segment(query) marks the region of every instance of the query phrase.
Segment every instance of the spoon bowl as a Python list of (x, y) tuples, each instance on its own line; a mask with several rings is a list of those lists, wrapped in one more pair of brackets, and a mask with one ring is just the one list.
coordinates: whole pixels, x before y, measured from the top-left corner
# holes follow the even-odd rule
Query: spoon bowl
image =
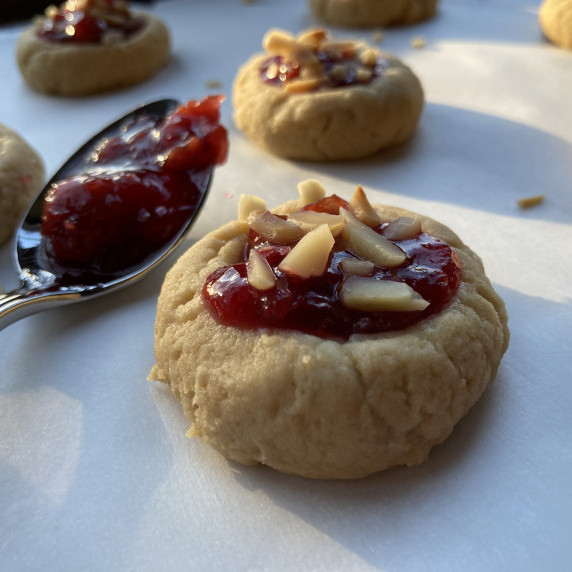
[(95, 281), (65, 280), (46, 262), (44, 250), (44, 238), (41, 232), (43, 207), (46, 195), (55, 183), (84, 172), (89, 157), (101, 141), (120, 135), (132, 121), (144, 117), (159, 121), (174, 111), (181, 104), (173, 99), (163, 99), (146, 104), (136, 108), (106, 127), (88, 141), (70, 157), (48, 182), (32, 204), (15, 233), (12, 255), (20, 281), (19, 287), (13, 291), (0, 295), (0, 330), (20, 319), (38, 312), (105, 294), (132, 284), (144, 277), (169, 255), (179, 244), (197, 216), (208, 192), (212, 178), (213, 166), (205, 171), (200, 184), (203, 191), (191, 216), (172, 238), (138, 264)]

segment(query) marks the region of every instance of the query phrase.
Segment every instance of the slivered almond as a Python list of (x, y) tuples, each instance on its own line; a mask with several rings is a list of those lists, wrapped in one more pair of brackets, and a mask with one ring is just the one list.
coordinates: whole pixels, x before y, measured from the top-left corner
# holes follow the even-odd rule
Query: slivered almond
[(356, 69), (355, 74), (355, 78), (358, 83), (366, 83), (370, 81), (373, 75), (373, 72), (369, 69), (364, 67), (360, 67)]
[(329, 52), (334, 57), (338, 56), (340, 58), (343, 56), (352, 57), (355, 53), (356, 47), (356, 43), (351, 41), (324, 41), (321, 46), (322, 50)]
[(327, 224), (323, 224), (303, 236), (300, 240), (286, 256), (279, 265), (279, 269), (285, 272), (299, 276), (302, 278), (309, 278), (323, 275), (326, 269), (330, 253), (335, 241), (331, 233)]
[(266, 202), (262, 199), (254, 195), (246, 194), (242, 194), (239, 199), (238, 208), (238, 220), (244, 221), (248, 220), (251, 213), (255, 212), (259, 212), (266, 211), (267, 207)]
[(345, 223), (343, 217), (340, 215), (335, 215), (327, 213), (312, 211), (298, 211), (288, 215), (288, 221), (292, 222), (300, 227), (306, 234), (322, 224), (327, 224), (331, 232), (334, 237), (338, 236), (342, 231)]
[(327, 32), (322, 28), (312, 28), (302, 32), (297, 36), (297, 40), (300, 44), (311, 47), (312, 49), (316, 49), (320, 47), (327, 37)]
[(348, 308), (361, 311), (422, 311), (430, 304), (406, 284), (401, 282), (356, 276), (350, 276), (344, 282), (340, 290), (340, 296), (343, 304)]
[(387, 238), (393, 240), (404, 240), (418, 235), (421, 231), (421, 220), (418, 216), (410, 217), (404, 216), (393, 220), (383, 229), (383, 235)]
[(285, 83), (284, 87), (284, 91), (291, 94), (306, 93), (314, 90), (321, 86), (324, 82), (326, 78), (318, 77), (314, 77), (307, 79), (293, 80)]
[(340, 213), (344, 218), (346, 222), (346, 226), (344, 232), (347, 232), (347, 243), (348, 249), (352, 251), (360, 257), (370, 261), (379, 266), (388, 268), (400, 266), (405, 261), (406, 257), (405, 253), (393, 243), (370, 228), (363, 223), (352, 213), (346, 209), (340, 208)]
[(288, 56), (294, 52), (297, 48), (298, 44), (295, 37), (289, 33), (278, 29), (271, 29), (266, 34), (263, 39), (262, 45), (266, 52), (277, 55)]
[(303, 232), (301, 228), (295, 224), (287, 221), (272, 213), (266, 210), (249, 218), (250, 228), (256, 232), (264, 239), (275, 244), (287, 244), (299, 239), (303, 236)]
[(273, 271), (266, 259), (255, 249), (251, 249), (249, 255), (247, 266), (247, 280), (252, 287), (258, 290), (267, 290), (275, 286), (276, 279)]
[(367, 276), (371, 276), (373, 273), (375, 268), (373, 262), (366, 260), (359, 259), (351, 257), (343, 258), (340, 263), (340, 266), (343, 272), (348, 275)]
[(326, 196), (326, 191), (322, 184), (317, 179), (308, 179), (300, 182), (297, 187), (299, 194), (299, 203), (301, 207), (314, 203), (322, 199)]
[(358, 58), (361, 64), (368, 67), (373, 67), (376, 65), (378, 57), (378, 52), (371, 48), (367, 48), (359, 53)]
[(352, 207), (357, 218), (366, 225), (373, 228), (379, 226), (381, 221), (379, 216), (367, 198), (362, 186), (358, 185), (353, 194), (350, 200), (350, 204)]

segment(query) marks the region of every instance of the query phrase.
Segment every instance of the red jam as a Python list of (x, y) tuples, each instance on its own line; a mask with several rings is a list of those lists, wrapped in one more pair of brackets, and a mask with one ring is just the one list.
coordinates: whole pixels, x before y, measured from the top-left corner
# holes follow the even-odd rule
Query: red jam
[(141, 117), (124, 126), (120, 136), (104, 140), (90, 155), (81, 173), (54, 184), (45, 199), (41, 227), (47, 264), (61, 279), (81, 277), (87, 283), (121, 274), (173, 240), (198, 208), (206, 190), (211, 168), (225, 161), (228, 147), (226, 130), (218, 122), (222, 96), (212, 96), (200, 101), (193, 101), (179, 107), (164, 120)]
[(73, 9), (74, 4), (65, 3), (54, 13), (45, 18), (37, 32), (38, 37), (49, 42), (60, 43), (101, 43), (106, 34), (113, 33), (125, 39), (138, 32), (144, 27), (144, 19), (131, 16), (125, 7), (126, 3), (122, 0), (99, 0), (99, 4), (103, 4), (111, 16), (116, 13), (117, 17), (106, 18), (92, 12), (88, 7), (84, 9)]
[[(333, 53), (323, 50), (319, 50), (315, 54), (322, 66), (324, 80), (322, 88), (341, 87), (370, 83), (380, 76), (388, 68), (388, 62), (379, 57), (375, 65), (367, 68), (372, 73), (367, 76), (367, 81), (358, 76), (358, 69), (362, 67), (352, 53), (344, 54)], [(298, 62), (279, 56), (268, 57), (261, 67), (260, 75), (263, 82), (276, 86), (282, 86), (288, 82), (300, 76), (301, 66)], [(334, 74), (334, 67), (338, 69)]]
[[(376, 267), (373, 278), (405, 282), (431, 304), (423, 311), (388, 311), (366, 312), (349, 309), (343, 305), (338, 294), (345, 277), (339, 261), (354, 254), (345, 250), (332, 251), (326, 272), (318, 278), (302, 279), (282, 271), (277, 267), (294, 245), (281, 246), (264, 242), (252, 229), (242, 262), (218, 269), (207, 279), (202, 292), (203, 299), (216, 321), (225, 325), (246, 328), (275, 328), (299, 331), (325, 338), (348, 338), (353, 334), (369, 334), (403, 329), (441, 311), (453, 298), (461, 280), (461, 271), (452, 248), (445, 243), (424, 233), (409, 239), (393, 241), (406, 253), (407, 259), (400, 267), (388, 269)], [(269, 290), (259, 291), (250, 286), (247, 280), (246, 259), (251, 248), (256, 248), (269, 263), (277, 277), (276, 286)], [(332, 213), (336, 198), (330, 197), (311, 206), (312, 210)], [(376, 229), (381, 235), (386, 224)]]

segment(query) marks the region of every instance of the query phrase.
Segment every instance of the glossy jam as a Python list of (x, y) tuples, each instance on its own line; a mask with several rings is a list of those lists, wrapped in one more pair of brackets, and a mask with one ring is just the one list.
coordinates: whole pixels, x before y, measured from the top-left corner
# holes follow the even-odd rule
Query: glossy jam
[[(325, 81), (322, 87), (344, 87), (372, 82), (382, 74), (390, 64), (382, 58), (378, 59), (376, 65), (368, 68), (372, 72), (370, 77), (367, 81), (359, 80), (357, 73), (358, 68), (362, 67), (356, 59), (353, 54), (334, 54), (324, 50), (316, 51), (316, 55), (321, 64)], [(281, 56), (271, 56), (263, 63), (260, 72), (261, 80), (271, 85), (280, 86), (300, 76), (301, 67), (296, 61), (292, 61)], [(332, 69), (340, 64), (345, 70), (345, 74), (332, 74)]]
[[(431, 303), (426, 310), (409, 312), (394, 311), (362, 312), (348, 309), (342, 304), (338, 294), (345, 276), (341, 269), (340, 260), (354, 255), (344, 249), (332, 252), (326, 273), (318, 278), (304, 279), (281, 272), (277, 267), (292, 247), (268, 244), (252, 231), (241, 263), (217, 269), (207, 280), (203, 288), (203, 299), (215, 319), (221, 324), (246, 328), (275, 328), (299, 331), (326, 338), (347, 338), (353, 334), (369, 334), (403, 329), (441, 311), (453, 298), (461, 279), (461, 270), (450, 246), (424, 233), (406, 240), (394, 241), (407, 255), (407, 260), (399, 268), (387, 269), (376, 267), (374, 278), (404, 281)], [(258, 291), (249, 285), (246, 276), (246, 262), (250, 248), (256, 248), (272, 267), (277, 278), (277, 286), (267, 291)], [(328, 198), (327, 207), (321, 212), (332, 212), (332, 205), (336, 202)], [(383, 235), (383, 225), (376, 230)], [(312, 210), (323, 210), (317, 207)]]
[(164, 121), (143, 116), (125, 125), (120, 136), (104, 140), (94, 150), (81, 173), (54, 184), (45, 200), (41, 228), (46, 261), (54, 273), (63, 278), (79, 278), (88, 283), (119, 274), (136, 265), (172, 240), (194, 214), (204, 194), (211, 168), (225, 161), (228, 143), (225, 130), (218, 122), (221, 97), (213, 96), (199, 102), (192, 102), (180, 107)]
[[(55, 14), (45, 18), (37, 31), (37, 35), (44, 40), (56, 43), (100, 43), (106, 34), (111, 32), (125, 39), (140, 31), (145, 23), (142, 18), (134, 17), (122, 18), (115, 23), (110, 20), (95, 16), (88, 10), (75, 10), (67, 9), (64, 4)], [(107, 0), (109, 10), (113, 11), (114, 0)]]

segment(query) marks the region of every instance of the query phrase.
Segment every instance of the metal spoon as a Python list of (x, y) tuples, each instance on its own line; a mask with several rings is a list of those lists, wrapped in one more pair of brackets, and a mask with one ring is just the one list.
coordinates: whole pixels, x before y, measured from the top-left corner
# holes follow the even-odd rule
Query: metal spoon
[(212, 170), (207, 174), (203, 195), (192, 217), (173, 239), (135, 268), (131, 267), (123, 274), (97, 283), (81, 284), (59, 283), (57, 275), (44, 266), (40, 254), (42, 239), (40, 229), (44, 198), (53, 183), (80, 173), (85, 160), (102, 139), (117, 136), (121, 131), (123, 126), (135, 118), (142, 116), (160, 119), (172, 112), (179, 104), (177, 100), (167, 99), (157, 101), (138, 107), (105, 128), (87, 142), (62, 166), (41, 191), (22, 221), (15, 235), (12, 254), (20, 280), (20, 285), (16, 290), (0, 295), (0, 330), (20, 319), (35, 313), (71, 303), (99, 296), (134, 283), (146, 275), (176, 248), (191, 225), (207, 195), (212, 177)]

